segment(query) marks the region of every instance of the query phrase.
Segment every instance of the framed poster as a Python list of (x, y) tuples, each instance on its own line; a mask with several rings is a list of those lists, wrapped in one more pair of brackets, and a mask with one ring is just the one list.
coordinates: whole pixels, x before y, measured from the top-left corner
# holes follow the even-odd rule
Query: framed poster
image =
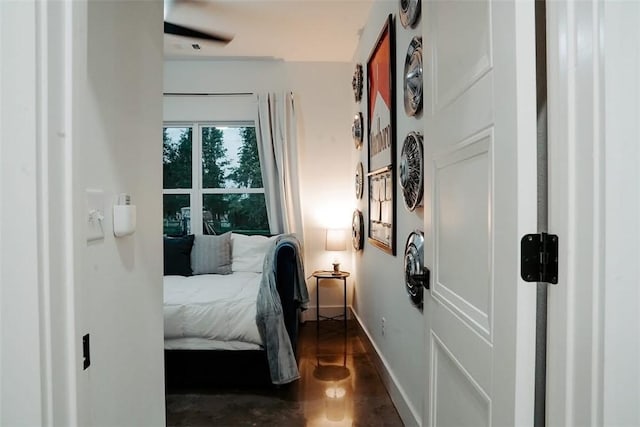
[(369, 220), (368, 241), (373, 245), (395, 256), (395, 237), (396, 233), (395, 214), (396, 205), (395, 150), (395, 122), (396, 118), (395, 97), (395, 45), (392, 15), (389, 15), (367, 62), (367, 104), (369, 208)]
[(395, 220), (394, 216), (395, 210), (395, 181), (392, 169), (385, 169), (369, 175), (369, 232), (368, 239), (371, 244), (395, 256)]

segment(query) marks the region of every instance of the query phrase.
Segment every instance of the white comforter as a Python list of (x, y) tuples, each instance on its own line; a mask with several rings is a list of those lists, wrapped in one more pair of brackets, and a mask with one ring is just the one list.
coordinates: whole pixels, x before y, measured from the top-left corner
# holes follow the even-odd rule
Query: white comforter
[(171, 340), (187, 338), (202, 338), (214, 341), (251, 343), (258, 345), (262, 344), (256, 322), (256, 302), (262, 273), (235, 272), (230, 275), (199, 275), (187, 277), (179, 276), (164, 276), (164, 320), (165, 340)]

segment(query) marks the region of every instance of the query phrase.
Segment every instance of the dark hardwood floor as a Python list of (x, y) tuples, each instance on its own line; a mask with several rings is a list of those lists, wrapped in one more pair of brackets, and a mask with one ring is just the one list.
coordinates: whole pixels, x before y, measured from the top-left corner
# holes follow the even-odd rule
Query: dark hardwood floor
[(306, 426), (325, 427), (337, 426), (403, 426), (402, 422), (367, 353), (358, 334), (357, 325), (350, 320), (345, 334), (343, 322), (322, 321), (317, 334), (315, 322), (307, 322), (301, 326), (299, 345), (299, 365), (301, 376), (299, 380), (287, 386), (277, 388), (271, 385), (234, 387), (214, 387), (196, 389), (166, 390), (167, 426)]

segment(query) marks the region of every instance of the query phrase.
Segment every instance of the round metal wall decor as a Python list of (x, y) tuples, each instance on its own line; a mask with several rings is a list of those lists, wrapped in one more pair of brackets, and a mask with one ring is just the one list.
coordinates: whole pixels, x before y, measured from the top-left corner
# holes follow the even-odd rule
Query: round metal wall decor
[(410, 43), (407, 52), (404, 69), (404, 103), (406, 113), (410, 116), (414, 116), (422, 110), (423, 100), (423, 74), (422, 51), (422, 41), (421, 37), (414, 37)]
[(354, 143), (356, 149), (361, 149), (363, 142), (363, 118), (362, 113), (358, 112), (354, 117), (352, 128), (352, 135)]
[(362, 212), (357, 209), (353, 212), (352, 221), (352, 243), (355, 250), (357, 251), (362, 249), (364, 241), (364, 222)]
[(355, 101), (360, 102), (362, 98), (363, 84), (363, 68), (361, 64), (356, 64), (356, 66), (352, 80), (352, 86), (354, 93)]
[(413, 28), (416, 24), (420, 15), (421, 4), (421, 0), (400, 0), (400, 19), (402, 24), (404, 28), (412, 27)]
[(423, 137), (419, 134), (415, 132), (411, 132), (407, 136), (404, 141), (402, 148), (399, 167), (400, 183), (403, 193), (405, 206), (408, 210), (413, 211), (421, 204), (423, 197), (424, 183), (423, 158)]
[(356, 198), (361, 200), (363, 192), (364, 176), (363, 166), (362, 162), (359, 162), (356, 169), (355, 182)]
[(405, 288), (413, 304), (422, 309), (423, 299), (423, 286), (425, 279), (423, 266), (424, 248), (424, 237), (422, 232), (418, 231), (413, 231), (408, 238), (405, 247), (404, 263), (405, 279)]

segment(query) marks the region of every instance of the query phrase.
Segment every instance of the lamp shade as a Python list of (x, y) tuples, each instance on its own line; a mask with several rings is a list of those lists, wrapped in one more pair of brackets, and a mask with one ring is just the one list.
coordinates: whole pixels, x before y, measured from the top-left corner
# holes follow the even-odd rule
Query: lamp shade
[(325, 249), (328, 251), (344, 251), (347, 249), (346, 238), (346, 234), (345, 230), (341, 229), (327, 229), (326, 234), (326, 244)]

